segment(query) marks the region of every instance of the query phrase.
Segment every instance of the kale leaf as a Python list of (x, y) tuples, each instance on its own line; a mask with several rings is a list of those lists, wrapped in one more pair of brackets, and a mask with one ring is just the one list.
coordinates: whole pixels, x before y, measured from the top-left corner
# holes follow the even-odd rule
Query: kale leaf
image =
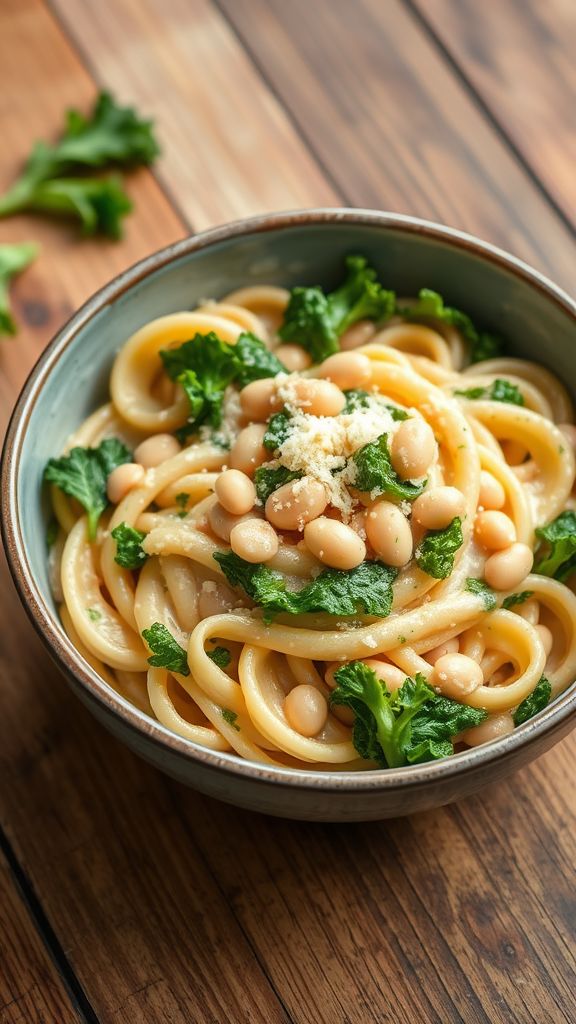
[(429, 575), (437, 579), (445, 579), (452, 573), (455, 553), (463, 543), (463, 537), (460, 517), (455, 517), (449, 526), (442, 530), (431, 530), (427, 532), (416, 553), (416, 561), (419, 567)]
[(279, 334), (283, 340), (301, 345), (311, 354), (314, 363), (320, 362), (339, 350), (339, 337), (349, 327), (360, 319), (368, 319), (380, 322), (390, 318), (394, 312), (395, 298), (393, 293), (384, 289), (376, 281), (376, 271), (367, 265), (366, 259), (360, 256), (350, 256), (345, 260), (347, 275), (340, 288), (326, 295), (320, 287), (296, 287), (292, 291)]
[(360, 661), (354, 661), (338, 669), (335, 673), (336, 686), (330, 696), (330, 705), (348, 706), (354, 712), (353, 743), (360, 756), (390, 768), (437, 759), (453, 754), (453, 737), (485, 720), (486, 712), (437, 695), (422, 676), (417, 674), (414, 679), (408, 677), (400, 689), (391, 693), (373, 670)]
[(365, 445), (356, 451), (352, 457), (356, 467), (356, 477), (353, 484), (358, 490), (372, 493), (377, 495), (385, 493), (401, 499), (413, 500), (422, 493), (426, 485), (426, 480), (416, 484), (401, 479), (393, 468), (388, 447), (387, 434), (382, 434), (376, 441)]
[(368, 392), (362, 389), (345, 389), (344, 394), (346, 399), (346, 403), (342, 411), (343, 414), (349, 414), (359, 410), (368, 408), (376, 402), (385, 408), (390, 412), (391, 416), (394, 421), (401, 421), (410, 418), (408, 412), (400, 407), (389, 403), (384, 400), (377, 394)]
[(397, 570), (375, 561), (364, 562), (354, 569), (348, 570), (327, 569), (297, 591), (288, 591), (284, 576), (264, 565), (249, 563), (230, 551), (226, 552), (215, 552), (213, 557), (219, 563), (231, 585), (242, 587), (248, 595), (264, 612), (264, 622), (269, 623), (278, 612), (298, 615), (310, 612), (324, 612), (336, 616), (352, 616), (362, 612), (367, 615), (386, 617), (390, 612), (392, 604), (392, 584), (397, 575)]
[(535, 554), (535, 562), (533, 570), (535, 573), (553, 577), (564, 582), (576, 569), (576, 514), (570, 510), (566, 510), (544, 527), (536, 528), (535, 533), (539, 541)]
[(468, 315), (457, 309), (445, 305), (442, 297), (436, 292), (426, 288), (419, 291), (418, 301), (409, 306), (396, 306), (396, 312), (405, 319), (409, 321), (430, 320), (439, 320), (452, 325), (456, 327), (470, 344), (470, 358), (473, 363), (497, 357), (502, 351), (502, 341), (496, 336), (487, 332), (479, 332)]
[(225, 669), (231, 663), (231, 655), (229, 649), (222, 646), (217, 646), (211, 650), (206, 652), (208, 657), (221, 669)]
[(544, 675), (542, 676), (531, 693), (521, 702), (513, 716), (515, 726), (519, 726), (531, 718), (546, 707), (550, 700), (551, 694), (551, 685)]
[(205, 335), (198, 334), (177, 347), (161, 351), (160, 355), (167, 375), (182, 385), (189, 400), (190, 408), (187, 422), (180, 432), (183, 437), (198, 430), (201, 425), (207, 424), (213, 428), (218, 428), (222, 421), (222, 407), (225, 390), (238, 374), (238, 362), (234, 354), (233, 347), (220, 340), (213, 331)]
[(180, 646), (167, 628), (159, 622), (154, 622), (149, 629), (142, 630), (142, 635), (152, 653), (148, 660), (150, 665), (167, 669), (168, 671), (186, 676), (190, 674), (187, 658), (187, 652)]
[(270, 495), (280, 487), (289, 482), (301, 478), (301, 473), (291, 471), (282, 465), (275, 468), (269, 468), (262, 466), (255, 471), (254, 480), (257, 496), (260, 502), (264, 504)]
[(517, 605), (523, 603), (531, 597), (532, 597), (534, 592), (527, 589), (526, 591), (518, 592), (509, 595), (502, 601), (502, 607), (508, 610)]
[(486, 611), (491, 611), (496, 607), (497, 601), (494, 591), (488, 585), (484, 580), (476, 578), (467, 578), (465, 586), (467, 591), (478, 595), (483, 598), (484, 606)]
[(117, 550), (115, 557), (115, 561), (124, 568), (130, 570), (139, 569), (148, 558), (142, 547), (142, 542), (145, 538), (146, 534), (127, 524), (123, 521), (111, 531), (111, 536), (116, 540)]
[(73, 109), (68, 112), (65, 132), (57, 143), (52, 145), (41, 142), (36, 143), (21, 176), (0, 200), (0, 217), (27, 209), (77, 215), (81, 219), (85, 233), (92, 234), (98, 231), (118, 238), (120, 231), (120, 218), (131, 209), (131, 204), (121, 187), (118, 179), (97, 179), (70, 177), (75, 172), (115, 165), (136, 165), (150, 163), (160, 151), (153, 133), (153, 123), (140, 118), (132, 108), (119, 106), (109, 93), (101, 93), (89, 119)]
[(290, 425), (291, 415), (284, 410), (277, 413), (273, 414), (268, 422), (263, 439), (263, 446), (272, 452), (274, 452), (281, 448), (284, 442), (290, 434)]
[(268, 349), (264, 342), (259, 339), (252, 332), (243, 332), (232, 349), (239, 365), (236, 381), (241, 389), (253, 380), (272, 377), (287, 370), (283, 363)]
[(504, 379), (496, 378), (489, 387), (476, 387), (465, 390), (458, 390), (454, 391), (455, 395), (467, 398), (473, 400), (483, 399), (524, 406), (524, 397), (517, 386)]
[(12, 278), (24, 270), (36, 257), (39, 247), (33, 243), (20, 243), (18, 244), (6, 244), (0, 245), (0, 336), (16, 334), (16, 325), (10, 311), (9, 285)]
[(75, 447), (66, 455), (58, 459), (50, 459), (44, 471), (44, 479), (60, 488), (63, 492), (76, 499), (86, 511), (88, 516), (88, 535), (92, 541), (95, 537), (98, 520), (108, 504), (106, 489), (107, 479), (114, 468), (131, 460), (131, 454), (124, 444), (116, 438), (103, 440), (97, 448)]

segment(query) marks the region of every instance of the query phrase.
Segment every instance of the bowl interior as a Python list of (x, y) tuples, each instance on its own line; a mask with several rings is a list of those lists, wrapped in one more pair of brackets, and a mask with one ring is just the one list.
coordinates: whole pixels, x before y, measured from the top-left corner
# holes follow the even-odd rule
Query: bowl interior
[(484, 328), (505, 336), (510, 352), (546, 364), (569, 386), (576, 383), (572, 355), (576, 334), (576, 321), (569, 298), (551, 292), (547, 283), (506, 262), (495, 251), (478, 249), (466, 236), (450, 235), (417, 221), (400, 224), (392, 217), (351, 213), (286, 217), (237, 228), (225, 239), (217, 232), (186, 252), (195, 242), (181, 243), (168, 261), (163, 254), (144, 268), (131, 271), (90, 302), (64, 330), (61, 339), (49, 349), (29, 390), (30, 400), (13, 436), (22, 453), (17, 468), (15, 508), (28, 570), (39, 591), (41, 603), (59, 632), (60, 626), (48, 582), (45, 538), (47, 513), (41, 477), (47, 460), (60, 453), (69, 435), (107, 396), (108, 377), (115, 353), (134, 331), (156, 316), (196, 306), (200, 300), (219, 297), (241, 286), (263, 282), (290, 287), (295, 284), (337, 285), (341, 277), (344, 257), (351, 253), (364, 254), (377, 269), (381, 281), (402, 295), (414, 295), (422, 286), (438, 290), (449, 303), (464, 309)]

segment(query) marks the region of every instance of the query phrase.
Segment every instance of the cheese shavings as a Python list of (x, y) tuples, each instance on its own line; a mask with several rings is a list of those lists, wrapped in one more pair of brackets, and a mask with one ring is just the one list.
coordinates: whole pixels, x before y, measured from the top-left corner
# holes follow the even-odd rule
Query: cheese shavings
[(324, 485), (329, 503), (340, 511), (345, 522), (350, 519), (355, 502), (347, 487), (354, 483), (356, 467), (352, 461), (347, 464), (352, 454), (364, 445), (373, 441), (383, 434), (392, 432), (396, 426), (390, 411), (376, 399), (370, 401), (366, 408), (356, 410), (352, 413), (325, 417), (308, 414), (296, 404), (291, 378), (287, 377), (279, 383), (278, 393), (291, 416), (289, 434), (280, 447), (275, 465), (281, 465), (292, 472), (315, 479)]

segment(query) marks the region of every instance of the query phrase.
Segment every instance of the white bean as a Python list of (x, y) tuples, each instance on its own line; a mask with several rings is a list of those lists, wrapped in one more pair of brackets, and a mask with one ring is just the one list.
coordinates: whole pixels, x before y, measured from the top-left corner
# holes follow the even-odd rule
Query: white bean
[(240, 403), (242, 410), (247, 417), (256, 421), (267, 421), (271, 415), (281, 409), (283, 404), (277, 394), (276, 384), (274, 378), (265, 378), (248, 383), (240, 392)]
[(506, 499), (506, 492), (499, 480), (486, 470), (481, 470), (480, 477), (479, 504), (483, 509), (501, 509), (505, 505)]
[(296, 686), (289, 692), (284, 701), (284, 711), (289, 724), (292, 728), (303, 736), (312, 737), (317, 735), (323, 728), (326, 722), (328, 714), (328, 705), (324, 696), (316, 687), (306, 684), (301, 684)]
[(490, 550), (497, 551), (503, 550), (515, 543), (517, 535), (513, 521), (503, 512), (496, 510), (488, 510), (478, 513), (475, 522), (475, 537), (480, 545)]
[(326, 380), (310, 378), (301, 378), (295, 380), (291, 388), (291, 399), (294, 405), (301, 407), (304, 412), (317, 416), (334, 416), (341, 412), (345, 404), (346, 399), (342, 391), (334, 384)]
[(414, 501), (412, 508), (414, 518), (426, 529), (443, 529), (449, 525), (455, 517), (461, 517), (465, 510), (465, 498), (461, 491), (451, 486), (439, 486), (428, 489)]
[(390, 445), (391, 460), (395, 470), (402, 479), (414, 479), (423, 476), (432, 462), (436, 451), (436, 443), (432, 429), (426, 421), (418, 417), (413, 417), (402, 422), (392, 437)]
[(274, 350), (274, 355), (281, 361), (288, 371), (293, 372), (299, 372), (311, 366), (312, 362), (311, 357), (307, 351), (299, 345), (287, 343), (279, 346)]
[(145, 469), (140, 463), (125, 463), (115, 468), (109, 475), (107, 479), (107, 494), (109, 501), (113, 504), (118, 504), (132, 488), (139, 486), (143, 482), (145, 475)]
[(531, 570), (533, 563), (533, 551), (525, 544), (517, 542), (513, 544), (508, 548), (495, 553), (488, 558), (484, 567), (484, 574), (486, 582), (496, 590), (511, 590), (519, 586)]
[(251, 478), (254, 474), (256, 469), (271, 457), (271, 453), (265, 448), (262, 442), (267, 429), (264, 424), (254, 423), (241, 430), (230, 452), (229, 461), (231, 468), (241, 471)]
[(396, 567), (404, 566), (411, 559), (413, 547), (413, 538), (409, 523), (399, 508), (389, 501), (380, 501), (367, 511), (365, 520), (367, 538), (374, 550), (386, 564)]
[(255, 519), (250, 519), (237, 524), (232, 529), (230, 533), (230, 544), (233, 552), (250, 563), (265, 563), (277, 554), (279, 546), (278, 536), (270, 523)]
[(331, 567), (344, 570), (351, 569), (361, 564), (366, 556), (366, 546), (364, 542), (352, 528), (336, 520), (321, 516), (306, 525), (304, 529), (304, 539), (308, 548), (315, 557), (325, 564)]
[(362, 353), (348, 352), (340, 352), (329, 357), (319, 366), (319, 373), (320, 377), (330, 381), (342, 389), (362, 388), (369, 384), (372, 378), (372, 369), (370, 359)]
[(151, 436), (139, 444), (134, 452), (134, 461), (141, 464), (145, 469), (154, 468), (176, 455), (182, 450), (180, 445), (174, 436), (170, 434), (165, 433)]
[(304, 477), (300, 480), (293, 481), (282, 486), (272, 493), (266, 501), (265, 514), (269, 522), (278, 529), (287, 530), (303, 530), (306, 524), (316, 518), (324, 512), (327, 504), (326, 490), (322, 484), (311, 477)]
[(235, 515), (244, 515), (252, 509), (256, 500), (256, 489), (251, 479), (244, 473), (236, 469), (230, 469), (221, 473), (215, 482), (215, 492), (219, 502), (227, 511)]

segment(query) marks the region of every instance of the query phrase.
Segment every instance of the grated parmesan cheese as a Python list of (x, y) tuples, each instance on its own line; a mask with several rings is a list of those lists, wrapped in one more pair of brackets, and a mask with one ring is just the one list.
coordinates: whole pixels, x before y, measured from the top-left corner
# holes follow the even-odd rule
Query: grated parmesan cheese
[(295, 397), (290, 378), (283, 375), (277, 375), (284, 378), (279, 381), (278, 393), (291, 415), (290, 432), (279, 451), (279, 457), (274, 464), (284, 466), (291, 471), (311, 477), (324, 485), (329, 503), (340, 511), (345, 522), (350, 519), (355, 502), (347, 487), (354, 485), (356, 466), (353, 462), (347, 463), (351, 455), (365, 445), (374, 441), (384, 433), (390, 433), (397, 427), (390, 411), (375, 399), (367, 407), (336, 416), (317, 416), (307, 413), (295, 403)]

